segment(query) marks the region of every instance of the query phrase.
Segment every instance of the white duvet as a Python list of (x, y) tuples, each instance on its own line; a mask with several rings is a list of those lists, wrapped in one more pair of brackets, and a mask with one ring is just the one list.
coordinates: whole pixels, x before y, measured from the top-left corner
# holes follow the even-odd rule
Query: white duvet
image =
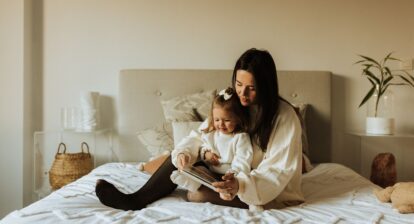
[(7, 215), (1, 222), (14, 224), (21, 223), (83, 223), (87, 224), (100, 223), (232, 223), (355, 223), (414, 223), (414, 214), (400, 214), (392, 209), (391, 204), (378, 202), (371, 190), (377, 187), (350, 169), (338, 164), (327, 163), (318, 165), (310, 172), (304, 175), (302, 183), (306, 201), (303, 205), (277, 210), (267, 210), (263, 212), (252, 212), (245, 209), (241, 209), (215, 205), (208, 203), (193, 203), (185, 201), (185, 191), (178, 189), (169, 196), (151, 204), (146, 208), (139, 211), (125, 211), (113, 209), (102, 205), (97, 198), (94, 191), (95, 184), (97, 179), (105, 179), (114, 184), (122, 191), (126, 193), (132, 193), (145, 183), (149, 175), (138, 170), (136, 165), (123, 163), (110, 163), (98, 167), (89, 174), (25, 208), (15, 211)]

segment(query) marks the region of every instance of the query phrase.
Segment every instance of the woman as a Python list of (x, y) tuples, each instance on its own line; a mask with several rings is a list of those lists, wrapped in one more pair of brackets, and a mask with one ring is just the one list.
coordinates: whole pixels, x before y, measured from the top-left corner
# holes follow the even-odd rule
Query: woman
[[(232, 83), (234, 87), (242, 105), (248, 110), (250, 117), (249, 133), (252, 139), (254, 151), (251, 173), (239, 173), (235, 176), (230, 175), (224, 176), (224, 181), (215, 183), (216, 190), (221, 196), (207, 188), (203, 188), (196, 192), (189, 192), (188, 197), (190, 201), (209, 201), (216, 204), (222, 204), (241, 207), (237, 199), (233, 200), (236, 196), (247, 205), (263, 206), (267, 208), (278, 208), (298, 204), (304, 201), (301, 189), (301, 182), (302, 160), (301, 129), (300, 122), (293, 108), (278, 95), (278, 86), (276, 68), (272, 57), (268, 52), (255, 49), (250, 49), (243, 54), (236, 63), (233, 73)], [(177, 151), (173, 156), (173, 164), (176, 153), (180, 163), (185, 163), (187, 159)], [(184, 165), (177, 164), (178, 169)], [(232, 202), (224, 204), (223, 200)], [(180, 148), (189, 148), (182, 145)]]
[[(223, 176), (223, 181), (214, 183), (216, 192), (204, 187), (199, 188), (198, 192), (188, 192), (188, 200), (198, 202), (210, 202), (216, 204), (238, 207), (257, 206), (267, 208), (279, 208), (300, 203), (304, 201), (301, 189), (301, 181), (302, 159), (301, 129), (300, 122), (293, 108), (279, 96), (276, 67), (272, 56), (266, 51), (252, 48), (243, 53), (236, 63), (233, 73), (232, 83), (241, 103), (250, 115), (249, 132), (253, 145), (253, 152), (252, 171), (248, 173), (239, 172), (236, 176), (231, 174)], [(195, 162), (196, 156), (191, 156), (191, 153), (184, 153), (188, 149), (198, 149), (202, 143), (198, 136), (189, 136), (176, 147), (171, 156), (171, 160), (167, 159), (143, 187), (133, 194), (126, 195), (118, 191), (114, 186), (103, 180), (98, 181), (96, 188), (96, 194), (103, 204), (113, 207), (128, 210), (135, 210), (143, 208), (148, 204), (170, 194), (177, 186), (170, 181), (170, 175), (176, 167), (181, 168)]]

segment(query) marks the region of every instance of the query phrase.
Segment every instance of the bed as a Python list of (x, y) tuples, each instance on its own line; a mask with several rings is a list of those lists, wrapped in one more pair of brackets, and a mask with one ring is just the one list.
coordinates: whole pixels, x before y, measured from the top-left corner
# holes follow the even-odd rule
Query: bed
[(117, 133), (119, 145), (115, 152), (118, 160), (125, 162), (108, 163), (95, 168), (92, 172), (42, 199), (26, 207), (8, 214), (1, 222), (6, 223), (173, 223), (414, 223), (414, 214), (400, 214), (392, 209), (391, 205), (377, 201), (372, 191), (378, 187), (352, 170), (342, 165), (329, 162), (330, 155), (331, 103), (331, 73), (322, 71), (279, 71), (279, 82), (281, 95), (291, 102), (298, 105), (302, 103), (309, 105), (305, 118), (309, 145), (309, 154), (312, 162), (316, 164), (312, 170), (303, 175), (302, 185), (306, 202), (298, 206), (260, 212), (214, 205), (209, 203), (193, 203), (185, 201), (185, 191), (179, 188), (170, 195), (149, 205), (140, 211), (125, 211), (113, 209), (102, 205), (95, 195), (94, 188), (97, 179), (105, 179), (114, 184), (124, 193), (132, 193), (141, 187), (151, 175), (139, 170), (139, 161), (147, 161), (153, 154), (143, 142), (138, 140), (137, 136), (157, 124), (166, 120), (162, 102), (176, 97), (213, 89), (220, 89), (230, 85), (231, 70), (122, 70), (119, 77), (118, 126)]

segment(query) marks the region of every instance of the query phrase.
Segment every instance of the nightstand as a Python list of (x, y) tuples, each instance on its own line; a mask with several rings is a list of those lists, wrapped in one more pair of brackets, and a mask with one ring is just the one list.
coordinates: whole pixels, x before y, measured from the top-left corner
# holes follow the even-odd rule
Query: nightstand
[(359, 171), (361, 175), (369, 179), (370, 177), (372, 161), (377, 154), (387, 152), (395, 155), (397, 172), (397, 182), (406, 181), (414, 181), (414, 160), (414, 134), (405, 134), (383, 135), (373, 135), (362, 132), (356, 132), (358, 131), (346, 133), (353, 138), (353, 146), (358, 148), (356, 152), (359, 152), (360, 158), (359, 165)]
[(49, 171), (56, 155), (59, 143), (64, 142), (67, 148), (66, 153), (74, 153), (81, 152), (81, 143), (85, 142), (88, 144), (94, 165), (96, 167), (105, 163), (114, 161), (112, 129), (102, 129), (91, 132), (59, 131), (34, 132), (33, 174), (34, 176), (33, 191), (33, 195), (32, 199), (35, 201), (44, 197), (51, 193), (51, 187), (49, 183)]

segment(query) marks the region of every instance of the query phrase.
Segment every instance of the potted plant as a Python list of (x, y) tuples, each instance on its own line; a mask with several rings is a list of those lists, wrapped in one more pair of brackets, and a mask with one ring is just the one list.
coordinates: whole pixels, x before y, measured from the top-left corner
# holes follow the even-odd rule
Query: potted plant
[(380, 61), (377, 61), (369, 57), (363, 55), (359, 55), (362, 59), (354, 63), (362, 65), (362, 76), (366, 77), (372, 86), (361, 102), (359, 106), (360, 107), (368, 102), (368, 106), (366, 124), (366, 132), (370, 134), (394, 134), (394, 119), (392, 116), (392, 94), (389, 88), (391, 86), (409, 86), (414, 87), (414, 77), (404, 70), (391, 70), (387, 63), (391, 61), (402, 61), (392, 56), (392, 52)]

